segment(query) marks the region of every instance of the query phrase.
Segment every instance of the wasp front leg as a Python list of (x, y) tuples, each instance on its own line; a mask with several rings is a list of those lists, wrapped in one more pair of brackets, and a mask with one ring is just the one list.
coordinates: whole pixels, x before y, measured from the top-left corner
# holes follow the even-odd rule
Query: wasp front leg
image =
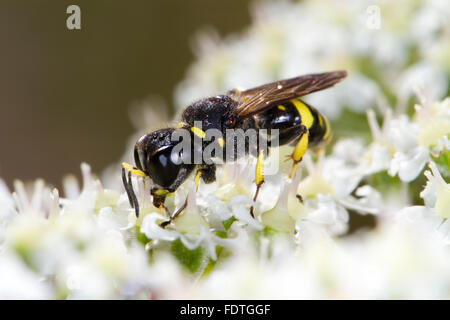
[[(169, 220), (165, 221), (161, 224), (161, 227), (164, 228), (168, 225), (174, 220), (186, 209), (188, 202), (188, 196), (183, 204), (172, 216), (164, 204), (167, 196), (170, 192), (164, 189), (152, 189), (153, 203), (154, 207), (163, 208), (166, 212), (169, 217)], [(210, 165), (203, 165), (198, 169), (194, 179), (196, 184), (196, 189), (198, 189), (200, 178), (207, 184), (214, 182), (216, 179), (216, 164)]]
[(169, 224), (183, 211), (187, 204), (187, 198), (185, 205), (182, 206), (177, 212), (172, 215), (168, 209), (165, 205), (165, 203), (167, 196), (171, 193), (170, 190), (163, 189), (155, 187), (151, 189), (151, 193), (153, 200), (153, 206), (154, 206), (159, 209), (163, 209), (168, 217), (170, 218), (161, 224), (161, 227), (164, 228)]
[(163, 202), (162, 205), (163, 209), (164, 208), (169, 217), (170, 218), (159, 225), (163, 228), (164, 228), (177, 218), (186, 208), (188, 203), (188, 197), (186, 197), (186, 199), (183, 205), (172, 215), (171, 216), (168, 210), (165, 206)]

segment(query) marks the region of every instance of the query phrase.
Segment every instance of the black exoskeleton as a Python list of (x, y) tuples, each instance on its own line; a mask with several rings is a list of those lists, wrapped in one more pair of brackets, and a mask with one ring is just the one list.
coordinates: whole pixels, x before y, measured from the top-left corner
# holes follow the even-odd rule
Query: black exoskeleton
[[(290, 177), (292, 177), (296, 165), (301, 159), (307, 147), (318, 147), (326, 143), (331, 138), (328, 120), (315, 109), (298, 98), (301, 96), (330, 87), (345, 78), (346, 71), (324, 73), (307, 75), (279, 81), (243, 91), (231, 90), (226, 94), (200, 100), (190, 105), (183, 111), (178, 128), (167, 128), (158, 130), (145, 135), (137, 141), (134, 152), (135, 166), (123, 164), (123, 181), (131, 203), (139, 215), (139, 207), (132, 187), (130, 175), (133, 174), (144, 177), (150, 177), (152, 184), (151, 192), (154, 206), (165, 208), (164, 203), (167, 195), (173, 192), (196, 170), (196, 180), (201, 178), (204, 183), (215, 182), (216, 165), (211, 160), (200, 157), (201, 161), (194, 164), (195, 153), (203, 155), (203, 151), (213, 143), (218, 144), (222, 150), (222, 160), (227, 161), (234, 160), (246, 154), (259, 156), (261, 139), (259, 135), (256, 142), (245, 140), (245, 151), (237, 151), (236, 144), (239, 137), (238, 128), (243, 135), (249, 129), (259, 130), (266, 129), (270, 132), (274, 129), (278, 130), (279, 145), (292, 144), (296, 146), (291, 157), (294, 162)], [(178, 129), (185, 130), (185, 136), (190, 138), (192, 145), (190, 151), (179, 150), (175, 148), (180, 142)], [(222, 136), (212, 140), (204, 139), (212, 128)], [(234, 152), (229, 155), (226, 148), (233, 145)], [(127, 178), (124, 170), (130, 170)], [(257, 181), (259, 188), (263, 181)], [(180, 213), (172, 215), (171, 220)], [(270, 140), (265, 142), (271, 147)], [(219, 156), (213, 152), (212, 157)], [(232, 135), (230, 129), (234, 129)], [(194, 143), (200, 141), (199, 145)]]

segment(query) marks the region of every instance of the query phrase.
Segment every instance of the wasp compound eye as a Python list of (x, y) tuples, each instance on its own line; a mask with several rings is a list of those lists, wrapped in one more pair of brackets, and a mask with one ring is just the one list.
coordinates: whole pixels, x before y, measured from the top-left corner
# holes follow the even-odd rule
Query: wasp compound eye
[(134, 153), (134, 157), (135, 163), (137, 168), (142, 171), (147, 172), (147, 153), (143, 150), (136, 147), (135, 146)]
[(172, 155), (173, 146), (169, 146), (155, 153), (150, 159), (148, 163), (148, 173), (152, 180), (158, 185), (162, 187), (168, 188), (174, 183), (177, 178), (180, 171), (183, 165), (182, 165), (177, 157), (181, 155)]

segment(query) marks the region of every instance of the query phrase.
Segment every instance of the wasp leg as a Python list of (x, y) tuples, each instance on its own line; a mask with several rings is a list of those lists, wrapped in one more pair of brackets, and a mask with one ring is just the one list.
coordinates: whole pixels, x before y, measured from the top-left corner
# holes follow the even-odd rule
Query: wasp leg
[(200, 177), (203, 181), (203, 182), (207, 184), (212, 183), (217, 180), (216, 179), (216, 167), (215, 163), (210, 165), (202, 165), (200, 169), (198, 169), (196, 174), (195, 177), (196, 190), (198, 190), (199, 183), (200, 181)]
[(164, 228), (177, 218), (186, 208), (188, 203), (188, 197), (186, 197), (186, 199), (184, 203), (173, 215), (169, 217), (170, 218), (159, 225), (163, 228)]
[(300, 137), (298, 141), (295, 146), (294, 150), (290, 157), (293, 161), (293, 163), (289, 176), (290, 180), (294, 176), (296, 167), (297, 165), (302, 159), (307, 149), (308, 145), (308, 131), (306, 127), (302, 127), (302, 131), (300, 133)]
[(160, 226), (164, 228), (168, 225), (186, 208), (188, 199), (187, 197), (184, 205), (180, 208), (172, 215), (168, 209), (164, 204), (167, 196), (170, 192), (169, 190), (155, 188), (151, 190), (151, 193), (153, 197), (153, 204), (155, 207), (164, 209), (164, 210), (169, 218), (169, 219), (163, 222)]
[[(128, 197), (131, 207), (135, 209), (136, 217), (139, 217), (139, 203), (138, 203), (136, 195), (133, 189), (131, 178), (132, 173), (134, 176), (146, 177), (146, 174), (142, 171), (136, 168), (129, 164), (123, 162), (122, 167), (122, 181)], [(127, 178), (126, 170), (128, 170), (128, 176)]]
[[(259, 153), (255, 170), (255, 183), (257, 187), (254, 198), (253, 197), (253, 202), (255, 202), (259, 194), (260, 189), (262, 185), (264, 182), (264, 169), (263, 164), (264, 154), (264, 150), (260, 150)], [(252, 205), (250, 209), (250, 213), (253, 218), (254, 218), (254, 206)]]
[[(153, 198), (153, 206), (154, 206), (159, 209), (163, 208), (169, 218), (170, 219), (171, 215), (170, 211), (168, 209), (165, 205), (165, 201), (167, 196), (170, 192), (164, 189), (152, 188), (151, 190), (151, 194)], [(168, 223), (164, 222), (160, 225), (165, 227), (171, 220), (168, 220)]]
[(164, 204), (167, 196), (169, 193), (170, 192), (164, 189), (152, 188), (150, 192), (153, 198), (153, 205), (157, 208), (163, 208), (168, 214), (168, 209), (166, 208)]
[(199, 186), (200, 180), (200, 178), (202, 174), (202, 170), (200, 168), (199, 171), (198, 169), (194, 179), (195, 181), (196, 189), (197, 191)]

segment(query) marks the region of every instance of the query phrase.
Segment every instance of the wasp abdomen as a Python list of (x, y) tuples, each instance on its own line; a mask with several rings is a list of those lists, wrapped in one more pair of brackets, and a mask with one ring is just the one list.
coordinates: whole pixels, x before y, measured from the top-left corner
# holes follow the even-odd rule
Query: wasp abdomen
[(330, 130), (328, 122), (315, 108), (298, 99), (293, 99), (272, 107), (263, 113), (257, 116), (256, 120), (257, 124), (260, 129), (279, 129), (279, 145), (291, 143), (295, 144), (302, 134), (305, 127), (308, 131), (309, 139), (309, 146), (314, 147), (323, 143), (328, 139)]

